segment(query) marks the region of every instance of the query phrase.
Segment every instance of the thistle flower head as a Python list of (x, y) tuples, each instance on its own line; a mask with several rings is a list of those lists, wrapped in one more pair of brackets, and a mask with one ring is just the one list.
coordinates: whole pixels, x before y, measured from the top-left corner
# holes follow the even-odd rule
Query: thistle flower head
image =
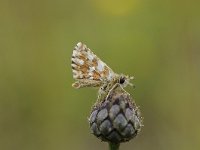
[(109, 93), (106, 98), (102, 101), (97, 103), (92, 109), (89, 121), (91, 132), (97, 137), (103, 141), (114, 143), (126, 142), (133, 138), (138, 134), (141, 129), (142, 123), (142, 118), (141, 118), (139, 109), (134, 102), (131, 97), (130, 94), (125, 91), (120, 84), (116, 84)]

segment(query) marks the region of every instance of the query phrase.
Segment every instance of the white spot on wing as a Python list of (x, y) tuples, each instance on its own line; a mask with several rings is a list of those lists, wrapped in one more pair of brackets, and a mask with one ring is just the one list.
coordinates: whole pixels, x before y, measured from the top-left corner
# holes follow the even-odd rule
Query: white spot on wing
[(74, 79), (78, 78), (78, 74), (74, 74), (73, 77)]
[(93, 53), (88, 52), (87, 56), (90, 61), (92, 61), (94, 58), (95, 57)]
[(75, 50), (74, 49), (73, 54), (74, 57), (79, 56), (79, 52)]
[(79, 48), (83, 45), (80, 41), (78, 44), (77, 44), (78, 49)]
[(73, 74), (78, 74), (78, 71), (74, 70), (72, 70)]
[(78, 66), (75, 64), (71, 64), (72, 67), (76, 68)]
[(95, 69), (95, 67), (90, 67), (89, 70), (90, 68), (89, 72), (93, 72)]
[(77, 62), (81, 65), (85, 64), (84, 63), (84, 61), (80, 59), (77, 59)]
[(92, 80), (93, 80), (93, 79), (92, 75), (91, 77), (88, 78)]
[(109, 75), (108, 75), (107, 79), (110, 80), (113, 78), (114, 74), (113, 72), (109, 71)]
[(105, 64), (101, 61), (99, 59), (98, 64), (98, 66), (97, 67), (98, 71), (102, 72), (104, 69)]
[(80, 74), (79, 77), (82, 78), (83, 78), (83, 74)]
[(76, 58), (72, 58), (72, 61), (76, 63), (77, 64), (83, 65), (84, 63), (84, 61), (80, 59)]
[(91, 72), (88, 73), (89, 76), (93, 76), (93, 73)]

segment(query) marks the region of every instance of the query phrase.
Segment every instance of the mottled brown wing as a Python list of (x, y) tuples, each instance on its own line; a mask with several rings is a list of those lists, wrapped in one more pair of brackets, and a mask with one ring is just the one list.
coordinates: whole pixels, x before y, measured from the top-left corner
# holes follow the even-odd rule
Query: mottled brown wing
[(84, 79), (89, 80), (94, 80), (99, 81), (108, 80), (108, 81), (112, 79), (115, 75), (111, 68), (110, 68), (93, 53), (86, 45), (79, 42), (75, 47), (73, 51), (72, 58), (71, 57), (72, 62), (71, 67), (72, 65), (73, 78), (76, 80)]

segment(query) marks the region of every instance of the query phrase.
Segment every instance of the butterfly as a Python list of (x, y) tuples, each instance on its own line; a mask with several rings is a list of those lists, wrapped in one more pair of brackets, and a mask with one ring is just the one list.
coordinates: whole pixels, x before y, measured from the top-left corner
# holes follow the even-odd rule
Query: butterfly
[(120, 84), (123, 88), (129, 85), (133, 86), (133, 84), (129, 82), (134, 78), (134, 77), (122, 74), (118, 74), (114, 72), (111, 68), (98, 57), (84, 44), (80, 42), (74, 47), (71, 59), (71, 65), (72, 69), (73, 77), (76, 81), (71, 86), (77, 89), (85, 87), (99, 87), (98, 98), (100, 100), (102, 100), (108, 93), (116, 83)]

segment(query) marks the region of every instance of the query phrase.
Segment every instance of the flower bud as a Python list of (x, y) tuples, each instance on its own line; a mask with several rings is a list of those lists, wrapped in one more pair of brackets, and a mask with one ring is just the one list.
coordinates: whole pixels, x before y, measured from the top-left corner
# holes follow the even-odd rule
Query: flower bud
[(140, 112), (134, 101), (132, 99), (129, 93), (128, 93), (122, 88), (120, 84), (115, 84), (108, 94), (104, 100), (100, 102), (97, 102), (93, 108), (92, 109), (89, 121), (91, 132), (97, 137), (103, 141), (115, 143), (125, 142), (128, 141), (133, 138), (138, 134), (141, 129), (142, 123), (142, 117), (140, 116)]

